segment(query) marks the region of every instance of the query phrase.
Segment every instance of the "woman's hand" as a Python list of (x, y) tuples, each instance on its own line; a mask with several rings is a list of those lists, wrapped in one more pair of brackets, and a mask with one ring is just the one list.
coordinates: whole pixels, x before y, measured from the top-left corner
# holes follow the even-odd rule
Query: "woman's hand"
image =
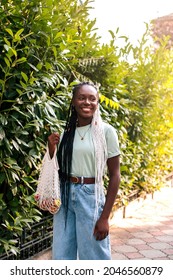
[(56, 132), (52, 133), (48, 138), (48, 143), (49, 153), (51, 158), (53, 157), (56, 146), (59, 142), (60, 138), (60, 135)]
[(103, 219), (105, 218), (100, 217), (98, 221), (96, 223), (94, 231), (94, 235), (96, 239), (96, 240), (100, 241), (106, 238), (109, 233), (109, 224), (108, 219)]

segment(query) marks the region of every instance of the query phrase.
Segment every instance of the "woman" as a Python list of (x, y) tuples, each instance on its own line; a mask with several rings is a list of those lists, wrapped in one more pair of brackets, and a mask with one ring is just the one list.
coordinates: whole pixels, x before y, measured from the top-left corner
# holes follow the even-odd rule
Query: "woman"
[[(59, 169), (62, 197), (62, 205), (58, 213), (54, 215), (53, 230), (53, 259), (72, 260), (76, 259), (87, 260), (107, 260), (111, 259), (110, 243), (109, 238), (109, 217), (118, 191), (120, 179), (119, 148), (117, 135), (115, 129), (110, 125), (103, 122), (100, 116), (99, 105), (99, 96), (96, 88), (92, 84), (86, 83), (80, 83), (74, 87), (72, 101), (69, 110), (69, 114), (64, 133), (59, 144), (58, 155)], [(56, 146), (59, 142), (60, 138), (57, 133), (53, 133), (48, 138), (48, 144), (50, 156), (52, 157)], [(108, 170), (109, 180), (106, 197), (104, 191), (103, 182), (102, 182), (106, 165)]]

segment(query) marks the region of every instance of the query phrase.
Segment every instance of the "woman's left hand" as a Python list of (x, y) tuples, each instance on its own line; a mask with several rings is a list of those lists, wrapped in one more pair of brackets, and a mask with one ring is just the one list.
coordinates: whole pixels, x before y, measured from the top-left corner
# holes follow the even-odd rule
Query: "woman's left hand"
[(105, 219), (100, 217), (98, 221), (96, 223), (94, 230), (94, 235), (96, 239), (96, 240), (100, 241), (104, 239), (108, 236), (109, 232), (109, 226), (108, 219)]

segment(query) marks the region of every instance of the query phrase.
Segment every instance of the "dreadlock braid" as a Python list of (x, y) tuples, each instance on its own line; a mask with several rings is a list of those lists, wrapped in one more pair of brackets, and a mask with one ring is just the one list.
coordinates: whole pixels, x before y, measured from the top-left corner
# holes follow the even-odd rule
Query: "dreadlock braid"
[(65, 208), (66, 214), (67, 212), (69, 191), (69, 189), (70, 179), (69, 181), (71, 170), (72, 156), (73, 148), (73, 144), (76, 126), (77, 117), (77, 113), (71, 103), (69, 108), (68, 115), (68, 116), (64, 132), (59, 148), (58, 154), (59, 172), (60, 181), (61, 183), (62, 201)]
[(107, 146), (104, 132), (102, 118), (101, 120), (99, 105), (98, 107), (94, 114), (91, 125), (91, 130), (95, 153), (95, 212), (94, 216), (93, 227), (94, 227), (97, 217), (98, 213), (98, 203), (100, 199), (100, 197), (103, 192), (103, 184), (102, 182), (106, 164), (107, 158)]

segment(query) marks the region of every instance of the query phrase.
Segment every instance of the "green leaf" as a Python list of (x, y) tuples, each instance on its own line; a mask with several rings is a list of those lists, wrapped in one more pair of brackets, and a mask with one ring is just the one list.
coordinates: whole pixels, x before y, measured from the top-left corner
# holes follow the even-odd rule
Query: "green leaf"
[(45, 64), (46, 70), (48, 70), (52, 68), (52, 65), (50, 63), (46, 62)]
[(15, 56), (17, 57), (17, 53), (15, 49), (11, 47), (10, 49)]
[(29, 66), (37, 72), (39, 71), (33, 64), (29, 63), (28, 64)]
[(7, 28), (4, 30), (7, 32), (13, 37), (13, 31), (11, 29)]
[(20, 181), (20, 178), (19, 177), (15, 172), (11, 171), (11, 175), (14, 181), (14, 182), (19, 181)]
[[(0, 172), (0, 184), (4, 183), (3, 182), (6, 178), (6, 177), (4, 173)], [(2, 196), (1, 199), (2, 201)]]
[(2, 141), (3, 140), (5, 136), (5, 132), (1, 126), (0, 127), (0, 141)]
[(20, 147), (17, 142), (12, 139), (12, 143), (14, 147), (17, 151), (19, 151)]
[(16, 40), (20, 39), (21, 32), (22, 34), (24, 30), (24, 28), (23, 28), (19, 30), (18, 30), (14, 36), (14, 37)]
[(10, 47), (9, 45), (5, 44), (4, 43), (4, 47), (7, 52), (9, 51)]
[(20, 83), (23, 89), (26, 89), (27, 85), (23, 82), (20, 80)]
[[(6, 158), (5, 161), (10, 167), (15, 166), (17, 166), (17, 162), (16, 159), (10, 158)], [(19, 169), (20, 171), (20, 168)]]
[(10, 247), (10, 252), (15, 255), (18, 255), (16, 254), (20, 251), (15, 248), (17, 247), (12, 247), (11, 249)]
[(19, 94), (19, 95), (23, 94), (23, 91), (19, 89), (16, 89), (16, 90)]
[(4, 60), (7, 66), (10, 67), (10, 63), (8, 59), (5, 57), (4, 56)]
[(43, 66), (43, 63), (41, 62), (39, 62), (36, 67), (37, 67), (38, 70), (41, 70)]
[(56, 115), (52, 107), (47, 103), (45, 105), (49, 113), (56, 118)]
[(0, 79), (0, 84), (4, 86), (5, 82), (4, 80)]
[(27, 61), (26, 57), (22, 57), (22, 58), (16, 60), (15, 63), (18, 64), (23, 63)]
[(6, 44), (10, 47), (11, 47), (11, 43), (9, 42), (7, 38), (4, 37), (4, 40)]
[(58, 38), (62, 37), (63, 33), (62, 31), (61, 31), (57, 33), (54, 39), (56, 40)]
[(21, 72), (21, 74), (26, 83), (28, 82), (28, 78), (26, 74), (23, 72)]

